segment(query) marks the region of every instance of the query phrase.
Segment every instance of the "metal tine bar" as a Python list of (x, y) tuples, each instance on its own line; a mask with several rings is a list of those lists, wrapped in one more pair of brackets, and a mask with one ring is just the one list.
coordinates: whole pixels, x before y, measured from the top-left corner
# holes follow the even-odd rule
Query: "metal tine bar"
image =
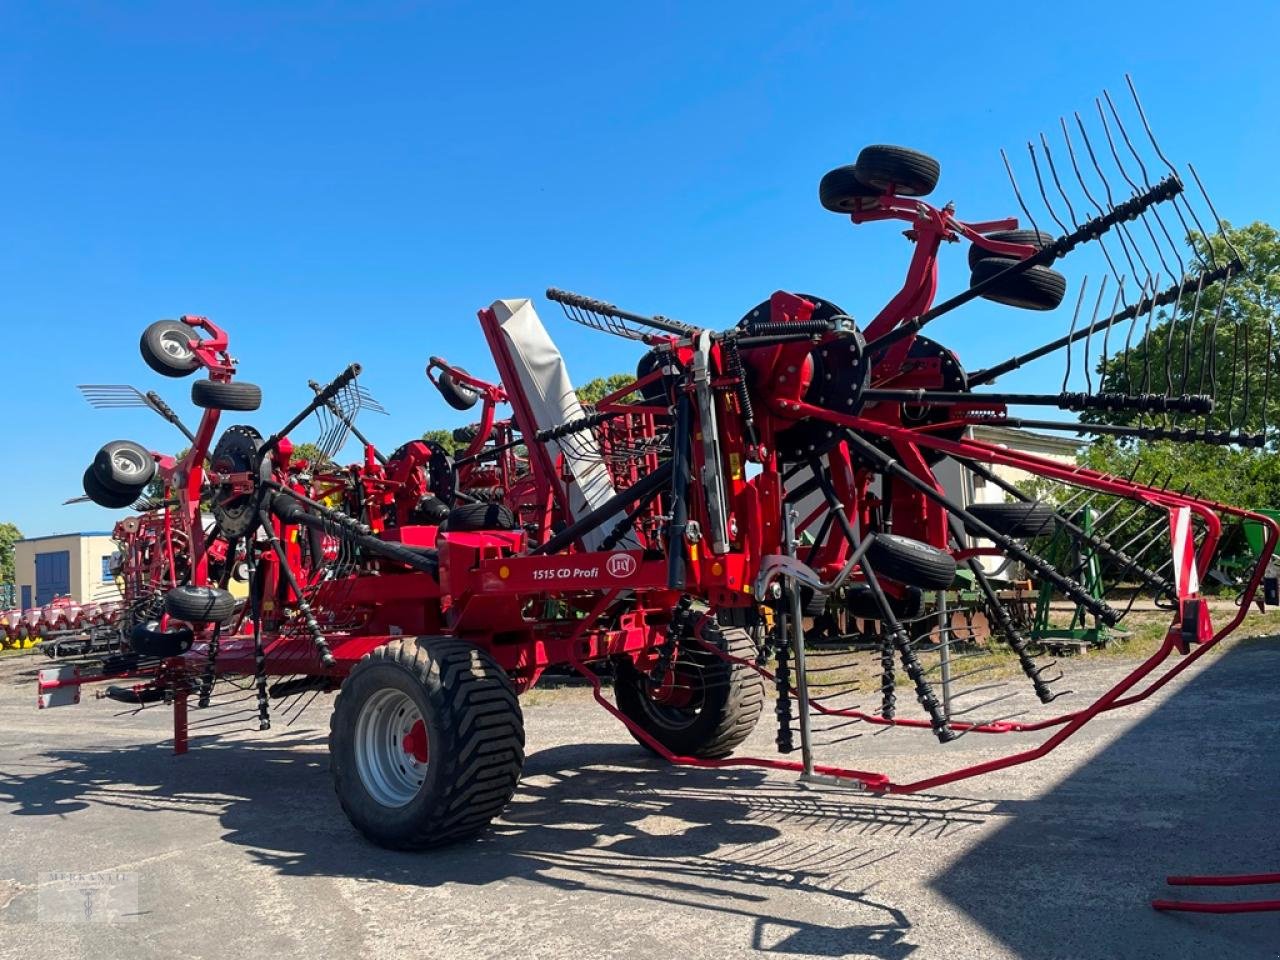
[[(1107, 208), (1114, 207), (1114, 201), (1110, 185), (1099, 163), (1079, 113), (1073, 112), (1080, 135), (1095, 171), (1106, 193)], [(1077, 162), (1075, 151), (1063, 118), (1063, 134), (1074, 170), (1086, 197), (1101, 214), (1106, 210), (1091, 193), (1083, 177)], [(1118, 224), (1117, 234), (1130, 271), (1135, 275), (1139, 272), (1130, 249), (1131, 243), (1136, 249), (1136, 243), (1127, 224)], [(1114, 275), (1116, 269), (1099, 237), (1101, 246)]]
[(1260, 431), (1265, 438), (1267, 427), (1267, 410), (1271, 396), (1271, 385), (1272, 369), (1275, 362), (1275, 355), (1273, 351), (1273, 326), (1269, 322), (1267, 326), (1266, 366), (1264, 383)]
[[(958, 709), (952, 709), (951, 714), (953, 719), (970, 715), (978, 711), (983, 710), (995, 704), (1003, 702), (1016, 696), (1016, 692), (1010, 692), (1001, 696), (992, 698), (988, 700)], [(971, 731), (972, 725), (961, 730), (962, 735)], [(1020, 710), (1010, 716), (1018, 716), (1024, 714), (1026, 710)], [(997, 722), (990, 720), (983, 723)], [(956, 696), (953, 696), (953, 703)]]
[(1068, 383), (1071, 371), (1073, 352), (1070, 347), (1070, 338), (1075, 332), (1083, 300), (1088, 284), (1088, 277), (1086, 276), (1080, 285), (1068, 335), (1068, 345), (1065, 369), (1061, 390), (1064, 394), (1068, 389)]
[(1250, 408), (1250, 395), (1251, 377), (1250, 373), (1251, 357), (1250, 333), (1246, 318), (1240, 325), (1244, 330), (1244, 350), (1242, 406), (1240, 422), (1242, 430), (1246, 429), (1248, 424)]
[[(1070, 233), (1071, 229), (1060, 219), (1049, 200), (1036, 156), (1035, 145), (1028, 140), (1027, 147), (1040, 194), (1048, 213), (1064, 234)], [(1073, 219), (1073, 227), (1078, 226)]]
[[(1103, 94), (1122, 139), (1137, 163), (1143, 183), (1149, 188), (1150, 182), (1146, 167), (1131, 140), (1108, 91), (1104, 89)], [(1108, 141), (1117, 164), (1124, 178), (1136, 192), (1142, 188), (1131, 179), (1120, 160), (1114, 141), (1111, 137), (1103, 116), (1104, 128), (1107, 132)], [(1172, 272), (1165, 261), (1159, 243), (1144, 215), (1142, 219), (1158, 255), (1166, 272)], [(1151, 211), (1171, 247), (1175, 245), (1154, 206)], [(1171, 169), (1173, 176), (1177, 179), (1177, 173)]]
[[(1224, 222), (1219, 215), (1200, 178), (1193, 164), (1188, 163), (1188, 168), (1204, 200), (1216, 222), (1219, 234), (1232, 253), (1237, 262), (1243, 263), (1243, 258), (1231, 238)], [(1206, 238), (1206, 243), (1212, 253), (1212, 246), (1208, 241), (1208, 235), (1201, 227), (1201, 233)], [(1197, 218), (1197, 227), (1199, 223)]]
[(1041, 233), (1034, 217), (1024, 201), (1005, 150), (1001, 148), (999, 152), (1017, 202), (1022, 211), (1026, 216), (1032, 227), (1037, 233)]
[[(839, 722), (828, 722), (824, 721), (817, 731), (823, 733), (828, 733), (854, 725), (867, 722), (858, 716), (851, 718), (840, 718)], [(821, 713), (818, 718), (822, 718)]]
[[(961, 732), (961, 736), (972, 732), (974, 726), (989, 725), (993, 725), (1013, 720), (1027, 715), (1027, 710), (1019, 710), (1012, 713), (1002, 715), (982, 721), (975, 721), (974, 725), (966, 728)], [(1071, 690), (1064, 693), (1069, 694)], [(994, 700), (993, 702), (999, 702), (999, 700)]]
[[(1210, 374), (1210, 395), (1216, 398), (1218, 394), (1218, 338), (1219, 328), (1222, 322), (1223, 310), (1226, 300), (1225, 289), (1220, 298), (1210, 335), (1211, 342), (1208, 350)], [(1213, 423), (1215, 411), (1210, 411), (1206, 419), (1206, 424)]]
[(385, 415), (389, 415), (386, 409), (371, 393), (367, 388), (357, 382), (355, 388), (361, 399), (362, 409)]
[(1086, 381), (1086, 389), (1088, 393), (1093, 393), (1093, 386), (1090, 357), (1090, 347), (1092, 335), (1097, 322), (1098, 313), (1101, 306), (1102, 298), (1105, 293), (1108, 278), (1104, 276), (1100, 285), (1085, 339), (1083, 351), (1084, 355), (1084, 369)]
[[(1103, 345), (1101, 363), (1101, 369), (1105, 372), (1108, 366), (1109, 358), (1109, 339), (1112, 326), (1108, 324), (1103, 327)], [(1115, 313), (1124, 301), (1124, 279), (1122, 278), (1118, 284), (1110, 312)], [(1105, 389), (1105, 384), (1102, 379), (1103, 374), (1100, 374), (1099, 387)]]
[(1195, 330), (1195, 321), (1199, 314), (1201, 299), (1204, 285), (1203, 274), (1198, 279), (1193, 303), (1188, 321), (1186, 335), (1184, 336), (1182, 365), (1179, 392), (1186, 394), (1187, 386), (1190, 370), (1190, 349)]
[(1228, 394), (1226, 409), (1226, 422), (1228, 431), (1234, 430), (1234, 419), (1233, 412), (1237, 378), (1237, 365), (1239, 349), (1239, 338), (1241, 323), (1233, 323), (1232, 338), (1231, 371), (1231, 383)]
[(1143, 368), (1142, 393), (1150, 393), (1151, 367), (1150, 347), (1151, 341), (1151, 322), (1154, 311), (1148, 311), (1144, 319), (1144, 330), (1142, 340), (1144, 346), (1143, 355)]
[(1064, 203), (1073, 226), (1077, 228), (1081, 225), (1076, 215), (1072, 204), (1060, 181), (1045, 134), (1041, 132), (1039, 136), (1046, 163), (1055, 186)]
[(821, 741), (814, 741), (814, 746), (828, 748), (863, 737), (863, 733), (856, 733), (832, 739), (824, 739)]
[[(1108, 91), (1104, 90), (1103, 94), (1110, 108), (1117, 127), (1126, 145), (1138, 164), (1143, 182), (1149, 189), (1150, 181), (1146, 167), (1140, 155), (1134, 147), (1116, 109)], [(1149, 211), (1154, 218), (1179, 265), (1179, 274), (1185, 273), (1185, 264), (1177, 250), (1177, 246), (1165, 225), (1157, 209), (1153, 207)], [(1172, 270), (1164, 258), (1163, 248), (1151, 228), (1144, 211), (1142, 220), (1162, 265), (1166, 272), (1172, 274)], [(1177, 172), (1170, 166), (1170, 173), (1177, 177)]]
[[(1041, 358), (1091, 334), (1092, 326), (1062, 337), (995, 365), (975, 372), (969, 378), (970, 387), (987, 383), (1034, 360)], [(1174, 285), (1107, 318), (1099, 323), (1109, 325), (1137, 318), (1155, 309), (1173, 302), (1180, 292), (1182, 285)], [(1206, 287), (1230, 279), (1242, 269), (1238, 264), (1225, 266), (1201, 276)]]
[[(1178, 176), (1177, 171), (1158, 144), (1130, 75), (1126, 74), (1125, 79), (1139, 117), (1149, 140), (1158, 158), (1173, 175)], [(1173, 208), (1179, 219), (1185, 237), (1191, 237), (1192, 231), (1182, 211), (1183, 205), (1201, 233), (1207, 240), (1208, 236), (1188, 198), (1184, 197), (1174, 199)], [(1217, 259), (1211, 244), (1206, 244), (1210, 260), (1206, 261), (1203, 253), (1193, 245), (1192, 249), (1197, 259), (1203, 264), (1217, 266)]]

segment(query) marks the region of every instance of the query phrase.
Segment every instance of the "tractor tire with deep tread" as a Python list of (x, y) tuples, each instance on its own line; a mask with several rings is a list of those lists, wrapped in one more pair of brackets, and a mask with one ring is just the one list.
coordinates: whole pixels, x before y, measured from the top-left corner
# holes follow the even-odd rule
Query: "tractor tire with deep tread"
[(912, 149), (889, 145), (872, 145), (864, 148), (859, 153), (854, 169), (857, 179), (867, 186), (885, 193), (891, 191), (898, 196), (926, 196), (936, 187), (940, 174), (940, 164), (936, 159)]
[[(1060, 273), (1048, 267), (1036, 265), (1019, 274), (1007, 278), (980, 295), (989, 300), (1022, 309), (1043, 311), (1055, 309), (1063, 300), (1066, 290), (1066, 278)], [(973, 268), (971, 275), (971, 288), (1016, 265), (1019, 261), (994, 256), (979, 260)]]
[(121, 509), (131, 506), (138, 498), (141, 493), (141, 489), (123, 493), (107, 489), (102, 483), (96, 474), (92, 466), (84, 471), (82, 482), (84, 491), (91, 501), (99, 506), (109, 509)]
[(236, 605), (235, 597), (228, 591), (212, 587), (183, 585), (170, 589), (165, 595), (165, 609), (171, 617), (194, 624), (221, 623), (234, 614)]
[(202, 379), (192, 382), (191, 399), (193, 404), (204, 409), (227, 411), (255, 411), (260, 408), (262, 397), (261, 388), (255, 384), (241, 381), (221, 382), (208, 379)]
[(1054, 521), (1056, 513), (1050, 505), (1041, 503), (1014, 502), (973, 504), (966, 508), (970, 514), (1003, 535), (1021, 539), (1053, 534), (1057, 528)]
[(850, 214), (869, 207), (873, 204), (875, 199), (883, 195), (884, 191), (863, 183), (856, 175), (856, 165), (851, 164), (833, 169), (823, 176), (819, 185), (819, 199), (822, 206), (829, 211), (844, 214)]
[(486, 531), (502, 531), (516, 529), (516, 521), (510, 509), (504, 505), (495, 503), (473, 503), (456, 506), (449, 511), (448, 517), (442, 528), (451, 532)]
[(937, 590), (949, 588), (955, 579), (956, 561), (949, 553), (924, 542), (896, 534), (876, 533), (865, 555), (877, 576), (883, 576), (907, 585), (927, 589)]
[[(764, 687), (760, 674), (751, 666), (727, 660), (692, 641), (678, 652), (674, 668), (690, 667), (688, 677), (697, 681), (692, 703), (681, 706), (662, 704), (654, 699), (649, 677), (626, 660), (619, 663), (614, 685), (618, 710), (675, 755), (717, 759), (728, 755), (750, 735), (758, 720), (764, 706)], [(730, 656), (753, 662), (756, 656), (756, 645), (745, 629), (722, 626), (708, 617), (702, 624), (702, 638)], [(634, 737), (649, 751), (658, 753), (639, 736)]]
[[(1019, 229), (993, 232), (985, 235), (988, 239), (1004, 242), (1030, 245), (1038, 248), (1042, 248), (1054, 242), (1056, 238), (1049, 234), (1034, 230)], [(968, 262), (971, 269), (981, 260), (995, 258), (1012, 259), (1007, 255), (990, 251), (976, 244), (971, 244), (968, 251)]]
[[(467, 840), (480, 834), (508, 803), (518, 784), (524, 757), (523, 717), (512, 682), (488, 653), (462, 640), (443, 638), (403, 638), (376, 648), (357, 663), (341, 686), (331, 718), (330, 741), (331, 772), (341, 807), (358, 831), (377, 845), (397, 849), (421, 849)], [(409, 736), (379, 748), (376, 736), (384, 715), (392, 725), (417, 714), (409, 733), (421, 737), (422, 761), (411, 751)], [(397, 773), (384, 765), (398, 746), (404, 754)], [(388, 703), (401, 713), (383, 714)]]
[(131, 441), (119, 440), (105, 444), (96, 454), (91, 468), (104, 489), (121, 495), (130, 494), (136, 500), (155, 476), (156, 468), (154, 457), (145, 447)]
[(155, 371), (165, 376), (179, 378), (187, 376), (201, 366), (199, 359), (189, 345), (190, 341), (200, 339), (196, 329), (180, 321), (162, 320), (149, 325), (143, 332), (140, 341), (140, 351), (145, 363)]

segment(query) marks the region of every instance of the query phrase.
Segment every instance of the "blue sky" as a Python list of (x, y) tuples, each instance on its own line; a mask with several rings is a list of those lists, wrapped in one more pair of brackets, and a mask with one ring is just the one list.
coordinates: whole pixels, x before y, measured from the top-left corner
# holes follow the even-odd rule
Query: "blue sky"
[[(852, 3), (615, 4), (283, 3), (0, 3), (0, 210), (0, 321), (8, 376), (2, 432), (9, 465), (0, 481), (0, 514), (32, 535), (109, 526), (112, 515), (93, 506), (62, 506), (98, 445), (123, 436), (163, 449), (180, 445), (170, 427), (142, 412), (92, 412), (75, 390), (75, 383), (134, 383), (189, 411), (187, 381), (165, 381), (141, 365), (136, 338), (149, 321), (186, 312), (207, 314), (230, 331), (242, 378), (261, 384), (267, 397), (255, 421), (271, 429), (305, 401), (307, 377), (324, 380), (355, 359), (366, 366), (365, 384), (393, 415), (366, 419), (373, 440), (391, 447), (429, 427), (462, 423), (422, 377), (427, 356), (440, 353), (480, 374), (493, 370), (474, 313), (497, 297), (539, 296), (551, 284), (710, 326), (725, 327), (776, 288), (815, 292), (868, 321), (900, 284), (910, 250), (896, 223), (854, 227), (817, 205), (817, 179), (870, 142), (904, 143), (938, 156), (944, 169), (935, 200), (955, 199), (960, 217), (983, 219), (1016, 213), (997, 149), (1014, 148), (1132, 73), (1168, 154), (1195, 162), (1227, 219), (1280, 221), (1275, 178), (1277, 91), (1272, 47), (1280, 19), (1273, 4), (1243, 4), (1220, 16), (1197, 3), (1024, 5), (1015, 13), (984, 8)], [(931, 329), (974, 369), (1065, 330), (1068, 316), (1023, 313), (979, 301)], [(626, 342), (575, 328), (549, 304), (542, 311), (577, 380), (634, 367), (635, 350)], [(1002, 381), (1009, 389), (1050, 387), (1060, 367), (1051, 360)], [(962, 248), (946, 250), (940, 292), (954, 293), (968, 284)]]

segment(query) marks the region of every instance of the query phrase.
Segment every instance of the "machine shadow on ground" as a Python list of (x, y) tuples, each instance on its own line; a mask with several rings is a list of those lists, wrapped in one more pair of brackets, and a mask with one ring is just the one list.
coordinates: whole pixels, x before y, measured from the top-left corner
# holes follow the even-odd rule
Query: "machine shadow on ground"
[(1216, 899), (1268, 899), (1274, 887), (1184, 891), (1164, 886), (1166, 875), (1274, 872), (1280, 865), (1280, 837), (1274, 814), (1275, 797), (1280, 794), (1280, 760), (1275, 747), (1275, 698), (1280, 679), (1280, 655), (1275, 638), (1238, 643), (1173, 693), (1161, 705), (1040, 798), (1001, 804), (1003, 823), (966, 852), (931, 885), (1019, 956), (1078, 960), (1150, 957), (1205, 956), (1274, 958), (1280, 948), (1280, 914), (1228, 916), (1158, 914), (1148, 904), (1153, 897)]
[[(117, 810), (122, 818), (170, 813), (216, 818), (224, 841), (243, 846), (254, 860), (287, 876), (328, 876), (423, 886), (533, 883), (568, 893), (603, 894), (706, 912), (710, 923), (727, 916), (749, 919), (752, 935), (742, 948), (781, 954), (902, 958), (914, 953), (907, 912), (877, 896), (867, 868), (883, 869), (904, 844), (932, 843), (983, 823), (994, 812), (990, 803), (950, 798), (872, 798), (844, 792), (811, 791), (751, 769), (711, 770), (666, 767), (631, 744), (589, 743), (552, 747), (531, 754), (518, 795), (493, 830), (475, 843), (423, 853), (399, 853), (370, 846), (351, 829), (333, 797), (322, 734), (310, 731), (255, 740), (197, 738), (188, 757), (176, 758), (156, 743), (109, 750), (51, 750), (0, 774), (0, 799), (17, 818), (63, 818), (90, 807)], [(846, 918), (847, 924), (816, 923), (814, 916)], [(213, 837), (196, 825), (191, 836)]]

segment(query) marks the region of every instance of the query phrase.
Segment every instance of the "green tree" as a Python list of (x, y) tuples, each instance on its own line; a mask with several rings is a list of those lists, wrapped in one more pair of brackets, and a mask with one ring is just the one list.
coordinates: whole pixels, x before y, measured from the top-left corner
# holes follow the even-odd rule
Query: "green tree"
[(605, 377), (598, 377), (577, 388), (576, 393), (581, 403), (588, 404), (593, 404), (598, 402), (606, 396), (626, 386), (635, 380), (634, 375), (623, 373), (616, 373)]
[[(1230, 245), (1222, 237), (1193, 234), (1188, 241), (1193, 254), (1205, 261), (1228, 262), (1238, 250), (1246, 270), (1230, 282), (1199, 290), (1189, 281), (1176, 310), (1161, 311), (1147, 323), (1142, 319), (1133, 325), (1120, 324), (1110, 332), (1108, 357), (1097, 364), (1101, 392), (1215, 395), (1214, 413), (1200, 423), (1212, 430), (1259, 431), (1280, 421), (1280, 380), (1270, 369), (1280, 345), (1280, 231), (1265, 223), (1259, 221), (1241, 228), (1227, 228)], [(1280, 506), (1280, 468), (1274, 439), (1263, 449), (1101, 437), (1090, 445), (1081, 458), (1087, 466), (1127, 476), (1141, 460), (1143, 477), (1170, 478), (1170, 486), (1240, 506)], [(1149, 413), (1090, 412), (1081, 417), (1084, 422), (1159, 425)]]
[(313, 471), (322, 469), (333, 464), (333, 459), (322, 451), (317, 444), (310, 442), (302, 442), (294, 445), (292, 459), (304, 459), (308, 461)]
[(20, 530), (13, 522), (0, 522), (0, 584), (11, 584), (15, 582), (16, 575), (14, 559), (14, 546), (17, 541), (24, 538)]
[(437, 443), (442, 447), (452, 456), (465, 449), (467, 445), (454, 439), (452, 431), (443, 429), (426, 430), (422, 436), (422, 440)]

